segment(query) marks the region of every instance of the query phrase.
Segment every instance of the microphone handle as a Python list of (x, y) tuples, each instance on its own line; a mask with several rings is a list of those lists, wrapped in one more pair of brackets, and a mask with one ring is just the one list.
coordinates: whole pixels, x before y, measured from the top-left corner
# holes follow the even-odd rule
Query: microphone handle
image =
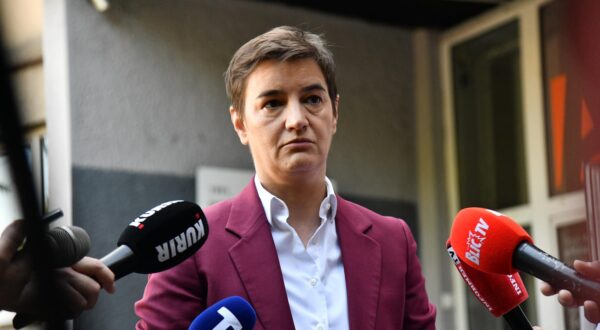
[(548, 283), (556, 290), (565, 289), (570, 291), (577, 300), (592, 300), (600, 303), (600, 283), (584, 277), (566, 264), (533, 245), (523, 241), (517, 248), (513, 254), (513, 265), (514, 267)]
[(523, 311), (518, 304), (517, 306), (505, 314), (504, 313), (503, 317), (509, 325), (511, 329), (516, 330), (531, 330), (533, 329), (529, 321)]
[(135, 262), (135, 257), (132, 250), (128, 246), (124, 245), (120, 245), (120, 246), (99, 260), (104, 264), (113, 272), (115, 276), (115, 280), (119, 279), (124, 276), (131, 273), (135, 270), (136, 263)]

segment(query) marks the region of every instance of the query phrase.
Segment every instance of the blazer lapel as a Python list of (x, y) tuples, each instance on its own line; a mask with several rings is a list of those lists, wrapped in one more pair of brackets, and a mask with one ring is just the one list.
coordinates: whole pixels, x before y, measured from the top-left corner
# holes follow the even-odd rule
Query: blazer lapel
[(341, 249), (345, 275), (347, 292), (349, 321), (350, 329), (375, 329), (375, 324), (379, 294), (381, 271), (381, 249), (379, 244), (367, 235), (372, 225), (371, 220), (365, 217), (360, 213), (353, 211), (350, 203), (338, 197), (338, 208), (336, 218), (336, 226)]
[(230, 248), (229, 253), (247, 292), (251, 304), (256, 311), (258, 320), (265, 329), (294, 329), (294, 326), (276, 251), (266, 216), (252, 180), (240, 195), (234, 200), (226, 229), (242, 238)]

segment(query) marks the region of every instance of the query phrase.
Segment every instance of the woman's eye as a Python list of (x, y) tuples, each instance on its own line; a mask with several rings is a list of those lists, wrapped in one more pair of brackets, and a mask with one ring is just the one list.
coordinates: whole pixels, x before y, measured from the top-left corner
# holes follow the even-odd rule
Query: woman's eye
[(280, 107), (282, 104), (282, 102), (275, 100), (272, 100), (268, 101), (264, 104), (263, 108), (268, 109), (274, 109)]
[(311, 105), (317, 105), (322, 103), (322, 98), (319, 96), (314, 95), (309, 97), (304, 101), (308, 104)]

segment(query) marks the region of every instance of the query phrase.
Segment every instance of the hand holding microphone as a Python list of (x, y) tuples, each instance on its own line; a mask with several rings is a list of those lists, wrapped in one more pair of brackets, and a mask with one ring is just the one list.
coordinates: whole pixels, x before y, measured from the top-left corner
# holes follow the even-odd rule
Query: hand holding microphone
[[(87, 257), (81, 259), (89, 250), (89, 237), (82, 228), (74, 227), (61, 227), (50, 229), (48, 238), (51, 249), (51, 264), (55, 267), (62, 267), (76, 263), (73, 267), (55, 270), (59, 290), (66, 295), (68, 301), (53, 309), (61, 311), (58, 317), (73, 318), (86, 309), (90, 309), (95, 303), (102, 286), (109, 292), (114, 292), (114, 281), (132, 272), (151, 273), (162, 271), (174, 266), (195, 253), (206, 240), (208, 233), (208, 225), (200, 207), (193, 203), (182, 201), (173, 201), (159, 205), (141, 215), (129, 224), (119, 238), (118, 247), (100, 260)], [(34, 308), (12, 308), (21, 313), (16, 315), (13, 321), (14, 328), (20, 328), (35, 320), (39, 306), (34, 304)], [(30, 287), (24, 294), (28, 299), (40, 290)], [(21, 242), (23, 238), (15, 237), (9, 241)], [(17, 235), (14, 231), (9, 231), (11, 237)]]
[[(143, 273), (151, 273), (163, 271), (176, 265), (195, 253), (207, 239), (208, 227), (206, 219), (199, 206), (193, 203), (182, 201), (172, 201), (160, 205), (139, 216), (126, 227), (118, 241), (118, 247), (100, 260), (84, 257), (89, 249), (89, 237), (82, 228), (74, 227), (57, 227), (49, 231), (48, 238), (51, 251), (51, 266), (56, 267), (74, 266), (55, 270), (58, 288), (66, 297), (63, 302), (53, 307), (57, 312), (55, 318), (73, 318), (86, 309), (92, 308), (97, 299), (100, 290), (103, 286), (108, 292), (114, 292), (114, 281), (132, 272)], [(36, 301), (33, 307), (16, 307), (11, 310), (30, 314), (17, 314), (13, 321), (14, 328), (21, 328), (36, 319), (37, 311), (48, 308)], [(16, 251), (17, 246), (23, 241), (23, 234), (17, 229), (21, 227), (17, 223), (15, 228), (6, 228), (11, 240), (0, 239), (0, 259), (4, 250)], [(27, 301), (34, 300), (33, 296), (40, 291), (31, 285), (23, 294)], [(26, 267), (30, 268), (30, 264), (18, 259), (19, 269)], [(9, 253), (5, 256), (10, 260), (14, 256)]]
[[(108, 268), (95, 259), (84, 256), (89, 252), (90, 240), (86, 232), (81, 228), (73, 226), (65, 226), (52, 228), (45, 235), (48, 245), (47, 257), (49, 266), (53, 269), (51, 273), (56, 295), (49, 297), (42, 295), (43, 290), (33, 270), (33, 260), (25, 239), (24, 221), (15, 221), (5, 229), (0, 240), (0, 257), (2, 261), (0, 287), (0, 305), (2, 309), (18, 312), (12, 322), (17, 329), (37, 319), (45, 320), (50, 319), (73, 318), (80, 314), (83, 310), (92, 308), (96, 302), (102, 285), (109, 292), (114, 292), (114, 284), (113, 275)], [(54, 213), (60, 216), (62, 212)]]
[[(541, 291), (544, 295), (549, 296), (556, 294), (559, 303), (566, 307), (572, 307), (583, 306), (585, 318), (592, 323), (600, 323), (600, 306), (599, 308), (600, 301), (595, 301), (589, 300), (583, 301), (575, 299), (571, 292), (567, 290), (561, 290), (557, 292), (554, 288), (547, 283), (544, 282), (541, 287)], [(586, 277), (586, 278), (593, 279), (600, 282), (600, 262), (597, 261), (593, 262), (586, 262), (578, 260), (575, 260), (573, 266), (576, 271)]]
[(531, 237), (512, 219), (497, 212), (481, 208), (467, 208), (460, 211), (456, 216), (451, 230), (450, 241), (460, 259), (474, 268), (484, 272), (500, 274), (512, 274), (518, 269), (534, 276), (550, 284), (554, 289), (570, 291), (576, 299), (600, 302), (600, 283), (585, 277), (580, 273), (535, 246)]

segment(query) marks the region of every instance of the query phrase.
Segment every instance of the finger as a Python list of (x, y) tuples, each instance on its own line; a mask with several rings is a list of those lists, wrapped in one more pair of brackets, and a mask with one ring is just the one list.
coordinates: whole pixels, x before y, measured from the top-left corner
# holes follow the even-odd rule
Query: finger
[(540, 289), (540, 290), (544, 295), (549, 296), (555, 295), (557, 292), (552, 286), (545, 282), (542, 282)]
[(561, 305), (568, 307), (575, 307), (578, 305), (577, 304), (573, 296), (570, 291), (564, 290), (560, 290), (558, 293), (558, 300)]
[[(45, 284), (38, 282), (30, 282), (22, 292), (16, 306), (19, 313), (26, 313), (36, 317), (39, 320), (57, 320), (77, 317), (84, 310), (90, 306), (89, 298), (85, 297), (90, 293), (83, 293), (73, 278), (73, 274), (84, 277), (86, 276), (77, 273), (70, 269), (58, 269), (53, 271), (51, 283), (52, 287), (49, 292), (47, 286), (44, 290), (40, 285)], [(100, 286), (96, 282), (92, 280), (92, 285)], [(53, 294), (47, 295), (51, 292)]]
[(3, 268), (4, 272), (1, 279), (10, 283), (10, 288), (16, 292), (20, 292), (27, 284), (32, 278), (32, 273), (34, 265), (33, 258), (32, 254), (26, 253), (28, 254), (20, 254), (11, 260), (9, 265), (7, 267)]
[(100, 284), (107, 292), (112, 293), (115, 291), (114, 282), (114, 273), (105, 265), (97, 259), (92, 258), (88, 257), (85, 257), (71, 267), (78, 272), (84, 274), (97, 280)]
[(66, 268), (60, 271), (64, 271), (62, 277), (65, 278), (68, 283), (79, 295), (83, 296), (86, 302), (85, 303), (83, 309), (91, 309), (96, 303), (101, 288), (100, 284), (90, 277), (86, 275), (77, 272), (70, 268)]
[(83, 293), (72, 284), (70, 280), (65, 280), (62, 276), (57, 282), (57, 290), (61, 296), (58, 299), (57, 304), (50, 308), (52, 309), (54, 315), (50, 315), (50, 318), (74, 318), (80, 315), (83, 310), (88, 309), (89, 304), (89, 300), (84, 293)]
[(584, 304), (584, 315), (587, 320), (593, 323), (600, 323), (600, 309), (597, 303), (592, 301), (585, 301)]
[[(38, 281), (32, 281), (24, 288), (17, 303), (17, 312), (25, 314), (29, 314), (39, 320), (70, 318), (77, 316), (83, 310), (87, 304), (85, 297), (75, 290), (65, 278), (63, 274), (59, 274), (59, 269), (53, 272), (53, 277), (51, 283), (42, 283)], [(53, 285), (48, 288), (48, 284)]]
[(600, 279), (600, 261), (597, 261), (587, 262), (579, 260), (575, 260), (574, 265), (575, 270), (580, 273), (586, 277), (593, 279)]
[(5, 263), (5, 264), (9, 263), (17, 252), (18, 248), (22, 243), (25, 238), (25, 224), (23, 220), (14, 221), (5, 228), (0, 237), (0, 262)]

